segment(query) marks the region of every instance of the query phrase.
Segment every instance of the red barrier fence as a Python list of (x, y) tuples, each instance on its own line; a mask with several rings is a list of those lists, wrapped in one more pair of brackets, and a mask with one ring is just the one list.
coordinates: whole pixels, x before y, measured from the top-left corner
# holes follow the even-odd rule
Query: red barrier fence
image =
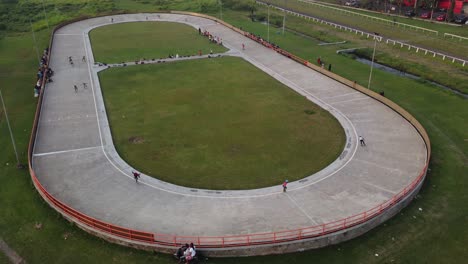
[[(371, 91), (362, 90), (363, 88), (350, 81), (331, 73), (323, 72), (323, 70), (292, 54), (237, 28), (224, 22), (208, 16), (194, 13), (178, 12), (172, 12), (178, 14), (184, 14), (206, 18), (219, 22), (235, 31), (264, 45), (287, 57), (307, 66), (351, 87), (369, 95), (387, 105), (401, 115), (411, 123), (421, 135), (427, 146), (427, 163), (416, 179), (389, 200), (366, 211), (343, 219), (319, 225), (292, 230), (274, 232), (232, 236), (215, 236), (211, 237), (205, 236), (181, 236), (165, 234), (155, 234), (122, 227), (101, 221), (76, 210), (57, 199), (46, 190), (39, 181), (32, 167), (32, 156), (45, 86), (45, 79), (38, 100), (28, 151), (28, 161), (30, 174), (35, 187), (46, 202), (69, 220), (89, 227), (89, 231), (98, 231), (109, 236), (124, 238), (128, 243), (128, 240), (149, 245), (177, 246), (181, 244), (193, 242), (200, 248), (222, 248), (244, 246), (273, 244), (283, 242), (299, 240), (321, 236), (346, 229), (365, 222), (379, 215), (403, 199), (417, 187), (425, 177), (431, 153), (429, 137), (423, 127), (406, 111), (392, 102)], [(49, 62), (53, 43), (53, 35), (56, 30), (70, 23), (85, 19), (81, 18), (60, 25), (54, 29), (49, 46)]]

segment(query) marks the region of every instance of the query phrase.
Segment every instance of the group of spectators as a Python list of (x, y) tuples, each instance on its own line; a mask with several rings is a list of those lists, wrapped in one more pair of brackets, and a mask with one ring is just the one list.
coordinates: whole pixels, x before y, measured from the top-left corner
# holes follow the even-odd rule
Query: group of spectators
[(188, 244), (183, 245), (174, 253), (174, 257), (180, 261), (177, 263), (184, 263), (189, 264), (187, 263), (192, 263), (197, 260), (196, 249), (193, 243), (190, 243), (190, 245)]
[[(53, 74), (53, 72), (48, 66), (48, 60), (49, 48), (46, 48), (43, 52), (43, 54), (41, 58), (39, 67), (37, 73), (37, 79), (36, 83), (34, 87), (34, 94), (36, 98), (39, 94), (44, 80), (52, 82), (51, 78)], [(44, 75), (47, 77), (44, 79)]]
[(246, 36), (251, 39), (265, 46), (265, 47), (272, 48), (276, 50), (276, 49), (280, 49), (280, 47), (274, 43), (268, 41), (263, 39), (260, 35), (257, 35), (247, 32), (246, 31), (245, 36)]
[(211, 33), (206, 30), (203, 31), (203, 33), (200, 27), (199, 30), (198, 29), (200, 35), (207, 37), (210, 41), (211, 42), (215, 44), (222, 45), (222, 39), (220, 37), (212, 35)]
[[(308, 61), (299, 58), (286, 51), (282, 50), (279, 46), (274, 43), (270, 42), (266, 40), (262, 39), (260, 35), (256, 35), (248, 32), (245, 32), (245, 36), (259, 43), (268, 48), (270, 48), (285, 56), (289, 58), (291, 58), (297, 61), (305, 64), (308, 65)], [(325, 62), (319, 57), (317, 60), (317, 64), (323, 68), (325, 68)], [(328, 71), (331, 71), (333, 65), (329, 64), (328, 65)], [(244, 45), (243, 48), (244, 50)]]

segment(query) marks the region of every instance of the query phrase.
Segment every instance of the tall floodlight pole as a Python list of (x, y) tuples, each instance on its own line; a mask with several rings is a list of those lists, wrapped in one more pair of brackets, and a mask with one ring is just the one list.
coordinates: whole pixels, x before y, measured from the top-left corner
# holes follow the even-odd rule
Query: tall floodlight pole
[(38, 61), (38, 63), (40, 62), (40, 58), (39, 53), (37, 46), (37, 44), (36, 40), (35, 35), (31, 21), (30, 19), (29, 21), (31, 28), (33, 38), (34, 44), (35, 49)]
[(219, 0), (220, 12), (220, 19), (222, 20), (223, 19), (222, 6), (222, 0)]
[(269, 43), (270, 39), (270, 4), (267, 4), (268, 15), (267, 20), (267, 40)]
[(376, 49), (377, 39), (379, 35), (378, 33), (374, 33), (374, 45), (372, 58), (371, 63), (370, 73), (369, 78), (368, 85), (368, 89), (370, 89), (371, 85), (371, 81), (373, 69), (374, 63), (375, 53)]
[(45, 20), (46, 18), (47, 27), (49, 31), (50, 29), (48, 19), (47, 14), (45, 10), (44, 0), (42, 0), (42, 4)]
[(20, 168), (21, 166), (20, 161), (19, 163), (19, 158), (14, 138), (10, 124), (7, 112), (6, 107), (4, 102), (2, 93), (0, 88), (0, 99), (2, 103), (3, 109), (4, 115), (5, 113), (5, 118), (7, 122), (7, 124), (9, 131), (11, 139), (15, 154), (17, 163), (17, 167)]
[(283, 21), (282, 34), (284, 35), (285, 28), (286, 16), (286, 0), (284, 2), (284, 9), (283, 7), (284, 12)]

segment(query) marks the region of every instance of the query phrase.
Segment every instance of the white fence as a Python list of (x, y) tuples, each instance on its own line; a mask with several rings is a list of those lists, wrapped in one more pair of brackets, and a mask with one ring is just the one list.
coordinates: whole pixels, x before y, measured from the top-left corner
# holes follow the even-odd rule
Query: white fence
[[(380, 42), (385, 39), (384, 38), (373, 33), (367, 32), (353, 28), (345, 26), (331, 22), (308, 15), (303, 14), (295, 12), (270, 4), (265, 3), (260, 1), (257, 1), (258, 4), (266, 6), (285, 12), (290, 15), (296, 16), (313, 22), (327, 25), (341, 30), (348, 31), (357, 35), (365, 36), (368, 38), (372, 37), (374, 39)], [(425, 55), (429, 54), (433, 56), (434, 58), (439, 57), (443, 60), (449, 60), (453, 63), (458, 62), (464, 67), (468, 65), (468, 61), (466, 60), (455, 57), (441, 53), (427, 49), (412, 45), (399, 41), (390, 39), (386, 39), (385, 42), (387, 44), (393, 44), (394, 46), (398, 45), (402, 48), (406, 48), (410, 51), (411, 49), (417, 53), (421, 52)], [(463, 37), (446, 33), (444, 35), (450, 36), (455, 38), (466, 39), (468, 40), (468, 38)], [(305, 1), (299, 0), (303, 2)]]
[[(285, 12), (290, 15), (296, 16), (304, 19), (318, 23), (327, 25), (336, 28), (334, 29), (338, 29), (351, 32), (356, 34), (360, 34), (362, 36), (366, 36), (367, 38), (371, 37), (375, 39), (376, 37), (379, 42), (382, 41), (382, 37), (378, 36), (373, 33), (367, 32), (353, 28), (342, 25), (324, 20), (317, 18), (313, 17), (309, 15), (302, 14), (295, 12), (276, 6), (270, 4), (270, 7)], [(269, 5), (265, 3), (260, 1), (257, 1), (257, 3), (265, 6)]]
[(419, 30), (421, 31), (438, 35), (439, 33), (438, 31), (425, 28), (412, 25), (394, 21), (393, 20), (385, 19), (356, 12), (341, 8), (337, 8), (329, 5), (322, 4), (315, 2), (311, 1), (299, 0), (297, 1), (326, 8), (340, 12), (363, 17), (369, 19), (394, 25), (400, 26), (404, 28), (409, 28), (417, 31)]
[(465, 60), (448, 55), (430, 50), (416, 46), (390, 39), (388, 39), (385, 41), (387, 45), (388, 44), (398, 45), (402, 48), (406, 48), (409, 50), (413, 50), (417, 53), (420, 53), (418, 52), (424, 53), (424, 55), (430, 54), (431, 55), (435, 58), (435, 57), (439, 57), (443, 60), (449, 60), (453, 63), (457, 62), (462, 64), (462, 66), (464, 66), (468, 64), (468, 62)]
[(448, 33), (444, 33), (444, 37), (448, 37), (446, 36), (453, 38), (451, 39), (456, 38), (460, 40), (460, 41), (463, 40), (468, 40), (468, 38), (466, 37), (464, 37)]

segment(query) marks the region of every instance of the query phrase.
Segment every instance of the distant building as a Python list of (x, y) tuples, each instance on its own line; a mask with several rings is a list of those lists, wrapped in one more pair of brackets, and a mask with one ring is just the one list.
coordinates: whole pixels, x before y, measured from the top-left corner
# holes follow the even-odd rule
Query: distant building
[[(468, 0), (455, 0), (454, 13), (456, 14), (463, 13), (468, 14)], [(438, 8), (441, 9), (448, 9), (450, 6), (450, 0), (439, 0), (438, 3)], [(415, 0), (403, 0), (403, 5), (406, 6), (414, 6)]]
[[(457, 0), (455, 1), (454, 12), (456, 14), (463, 13), (468, 14), (468, 0)], [(439, 0), (438, 8), (442, 8), (449, 10), (448, 9), (450, 6), (450, 0)]]

